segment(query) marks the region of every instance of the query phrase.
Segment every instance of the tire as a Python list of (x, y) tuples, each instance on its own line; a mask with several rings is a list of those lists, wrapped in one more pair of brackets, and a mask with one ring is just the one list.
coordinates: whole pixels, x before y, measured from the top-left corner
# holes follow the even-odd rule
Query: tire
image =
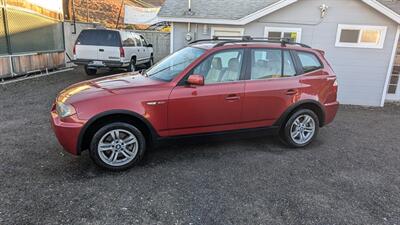
[(132, 58), (130, 63), (128, 67), (127, 66), (127, 71), (130, 72), (134, 72), (136, 69), (136, 62), (134, 58)]
[(90, 152), (90, 156), (94, 163), (104, 169), (115, 171), (122, 171), (130, 168), (138, 164), (143, 157), (146, 149), (146, 142), (142, 132), (135, 127), (127, 123), (119, 122), (114, 122), (99, 129), (92, 138), (89, 150)]
[(93, 69), (89, 68), (86, 66), (85, 67), (85, 72), (88, 76), (92, 76), (96, 75), (97, 71), (97, 69)]
[(300, 148), (304, 147), (308, 145), (317, 137), (319, 130), (319, 121), (318, 117), (312, 110), (306, 109), (300, 109), (290, 116), (289, 118), (281, 129), (280, 134), (280, 139), (287, 145), (294, 148)]
[(153, 56), (151, 56), (150, 60), (147, 64), (146, 62), (146, 67), (149, 68), (152, 66), (153, 66), (154, 62), (154, 60)]

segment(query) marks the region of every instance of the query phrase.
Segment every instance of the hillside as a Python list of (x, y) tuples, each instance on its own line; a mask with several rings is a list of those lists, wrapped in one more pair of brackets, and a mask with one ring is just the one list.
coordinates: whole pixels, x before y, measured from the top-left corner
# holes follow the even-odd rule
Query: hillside
[[(75, 6), (75, 16), (77, 21), (88, 22), (97, 22), (102, 24), (107, 27), (115, 28), (117, 22), (118, 16), (121, 6), (121, 0), (74, 0)], [(157, 7), (161, 6), (165, 0), (125, 0), (125, 4), (130, 5), (147, 8), (152, 6)], [(71, 1), (68, 5), (68, 12), (66, 15), (67, 20), (72, 18), (72, 6)], [(120, 22), (119, 24), (123, 23), (124, 10), (122, 6)]]

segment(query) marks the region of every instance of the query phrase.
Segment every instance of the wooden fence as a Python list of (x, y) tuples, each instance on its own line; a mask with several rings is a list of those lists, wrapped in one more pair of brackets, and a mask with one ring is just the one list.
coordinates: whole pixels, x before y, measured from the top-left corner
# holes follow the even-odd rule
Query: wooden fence
[(0, 57), (0, 79), (9, 78), (16, 76), (57, 69), (60, 68), (65, 67), (65, 54), (62, 50), (62, 52), (54, 52), (36, 53), (20, 55), (16, 55), (4, 56)]

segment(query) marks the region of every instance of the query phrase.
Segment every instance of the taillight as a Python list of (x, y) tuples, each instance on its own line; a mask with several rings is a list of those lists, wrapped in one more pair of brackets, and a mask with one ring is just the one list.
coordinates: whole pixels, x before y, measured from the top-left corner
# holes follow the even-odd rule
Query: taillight
[(123, 58), (125, 57), (125, 52), (123, 47), (120, 47), (120, 57)]
[(73, 55), (76, 55), (76, 43), (73, 48)]

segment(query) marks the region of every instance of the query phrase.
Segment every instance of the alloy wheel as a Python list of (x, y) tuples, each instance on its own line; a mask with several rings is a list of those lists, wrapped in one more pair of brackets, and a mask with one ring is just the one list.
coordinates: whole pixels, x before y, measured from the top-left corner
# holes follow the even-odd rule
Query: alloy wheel
[(133, 160), (136, 156), (138, 152), (139, 145), (137, 137), (129, 131), (122, 129), (115, 129), (110, 131), (103, 135), (99, 142), (97, 150), (101, 160), (105, 163), (111, 166), (122, 166), (127, 164)]
[(297, 117), (292, 124), (290, 130), (290, 136), (293, 141), (297, 144), (301, 145), (305, 144), (311, 140), (313, 138), (316, 128), (314, 119), (309, 115), (304, 115), (304, 114)]

